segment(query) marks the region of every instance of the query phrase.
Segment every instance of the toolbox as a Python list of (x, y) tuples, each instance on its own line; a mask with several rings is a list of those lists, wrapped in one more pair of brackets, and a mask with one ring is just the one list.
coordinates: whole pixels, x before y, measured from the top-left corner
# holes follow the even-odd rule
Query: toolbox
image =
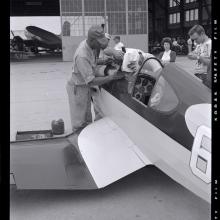
[(37, 130), (35, 131), (17, 131), (16, 136), (16, 140), (32, 140), (45, 139), (53, 137), (53, 133), (52, 130)]

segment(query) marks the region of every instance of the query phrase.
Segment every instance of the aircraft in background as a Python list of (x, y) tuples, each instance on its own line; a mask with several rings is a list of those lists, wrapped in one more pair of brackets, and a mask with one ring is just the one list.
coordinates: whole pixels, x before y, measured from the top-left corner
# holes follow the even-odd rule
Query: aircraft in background
[(47, 138), (43, 136), (27, 140), (17, 140), (10, 143), (11, 154), (10, 159), (10, 172), (11, 181), (15, 183), (18, 189), (95, 189), (102, 188), (148, 165), (154, 165), (177, 182), (205, 200), (211, 203), (211, 90), (204, 85), (194, 76), (188, 73), (173, 63), (164, 66), (155, 57), (146, 59), (135, 74), (127, 74), (123, 79), (111, 82), (101, 87), (98, 102), (103, 118), (87, 126), (78, 134), (69, 134)]
[(11, 31), (13, 38), (10, 45), (11, 47), (11, 53), (22, 52), (31, 52), (35, 54), (39, 53), (40, 52), (44, 52), (51, 53), (60, 52), (62, 48), (62, 44), (61, 37), (43, 29), (35, 26), (27, 26), (25, 30), (25, 35), (27, 39), (23, 39), (19, 36), (15, 36), (15, 34)]

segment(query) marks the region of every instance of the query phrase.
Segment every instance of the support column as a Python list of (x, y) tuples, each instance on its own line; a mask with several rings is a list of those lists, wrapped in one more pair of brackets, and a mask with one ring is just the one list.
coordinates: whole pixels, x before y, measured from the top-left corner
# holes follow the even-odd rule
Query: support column
[(202, 7), (203, 3), (202, 1), (198, 1), (198, 14), (199, 24), (202, 25), (203, 19), (203, 5)]
[(147, 43), (147, 51), (145, 52), (149, 52), (150, 51), (149, 44), (149, 15), (148, 4), (148, 0), (146, 0), (146, 4), (147, 12), (146, 11), (147, 15), (147, 24), (146, 22), (147, 29), (146, 27), (147, 31), (147, 41), (146, 39)]
[(105, 28), (105, 32), (109, 33), (108, 28), (108, 22), (107, 17), (107, 13), (106, 0), (104, 0), (104, 14)]
[[(62, 9), (62, 4), (64, 4), (60, 1), (62, 0), (59, 0), (60, 10), (60, 15), (61, 29), (61, 37), (62, 51), (62, 61), (64, 61), (63, 54), (64, 49), (63, 44), (64, 39), (63, 38), (63, 21), (62, 23), (63, 19), (63, 13), (61, 9)], [(71, 27), (70, 29), (70, 37), (71, 35)]]
[(151, 1), (152, 3), (152, 34), (153, 42), (155, 42), (155, 17), (156, 19), (155, 14), (155, 8), (156, 10), (155, 4), (155, 0)]
[(128, 0), (125, 0), (126, 6), (126, 35), (130, 34), (129, 33), (129, 32), (128, 29), (129, 31), (128, 17)]
[(206, 0), (201, 0), (203, 3), (208, 16), (207, 23), (208, 26), (211, 22), (211, 12), (210, 11)]
[(169, 4), (166, 4), (165, 7), (164, 11), (165, 13), (165, 33), (169, 34), (168, 33), (169, 31), (168, 30), (169, 16), (168, 10)]
[(185, 34), (185, 28), (184, 24), (185, 20), (185, 17), (184, 12), (185, 14), (184, 5), (184, 0), (180, 0), (180, 7), (179, 5), (180, 9), (180, 23), (181, 35), (184, 36)]
[(83, 35), (85, 38), (86, 33), (85, 35), (85, 4), (84, 0), (80, 0), (82, 1), (82, 17), (83, 31)]

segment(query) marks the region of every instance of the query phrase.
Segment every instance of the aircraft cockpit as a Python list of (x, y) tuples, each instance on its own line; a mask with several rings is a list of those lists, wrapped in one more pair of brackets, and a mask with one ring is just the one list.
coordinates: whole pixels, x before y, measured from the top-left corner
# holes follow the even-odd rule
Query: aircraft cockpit
[[(125, 79), (114, 82), (108, 83), (102, 87), (112, 94), (125, 102), (130, 102), (129, 99), (131, 99), (136, 102), (137, 102), (146, 108), (150, 108), (154, 111), (161, 113), (171, 113), (175, 110), (179, 103), (179, 99), (176, 93), (164, 75), (164, 68), (166, 68), (162, 64), (158, 59), (151, 55), (147, 54), (142, 64), (136, 72), (125, 72)], [(108, 74), (111, 74), (111, 69), (108, 69)], [(114, 68), (113, 71), (117, 71)]]
[(158, 61), (154, 59), (149, 58), (147, 59), (146, 59), (136, 75), (135, 83), (134, 84), (132, 93), (132, 97), (137, 100), (143, 104), (147, 106), (152, 92), (159, 74), (161, 71), (163, 66)]
[(179, 102), (177, 95), (173, 89), (166, 80), (163, 75), (161, 71), (163, 70), (163, 66), (158, 59), (152, 57), (145, 60), (143, 64), (140, 68), (136, 75), (136, 78), (133, 86), (131, 96), (136, 100), (142, 104), (146, 107), (150, 107), (156, 111), (165, 112), (169, 112), (175, 109)]

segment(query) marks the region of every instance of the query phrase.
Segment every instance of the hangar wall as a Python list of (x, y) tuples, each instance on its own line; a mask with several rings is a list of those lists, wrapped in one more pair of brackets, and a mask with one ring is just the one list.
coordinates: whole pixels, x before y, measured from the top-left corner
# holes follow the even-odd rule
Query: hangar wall
[(96, 24), (100, 25), (105, 23), (105, 32), (106, 32), (114, 36), (119, 34), (121, 36), (121, 40), (125, 45), (127, 47), (133, 47), (141, 49), (147, 52), (148, 50), (148, 0), (60, 0), (60, 11), (61, 19), (62, 35), (63, 57), (63, 61), (72, 61), (72, 57), (74, 52), (78, 45), (82, 40), (86, 38), (87, 32), (90, 26)]
[[(63, 57), (63, 61), (72, 61), (73, 56), (74, 52), (78, 46), (79, 44), (85, 37), (79, 36), (75, 36), (69, 37), (63, 36), (62, 39)], [(148, 39), (147, 35), (120, 35), (121, 39), (121, 40), (125, 45), (127, 47), (135, 48), (140, 49), (146, 52), (148, 51)], [(111, 42), (110, 46), (113, 46), (113, 43)]]

